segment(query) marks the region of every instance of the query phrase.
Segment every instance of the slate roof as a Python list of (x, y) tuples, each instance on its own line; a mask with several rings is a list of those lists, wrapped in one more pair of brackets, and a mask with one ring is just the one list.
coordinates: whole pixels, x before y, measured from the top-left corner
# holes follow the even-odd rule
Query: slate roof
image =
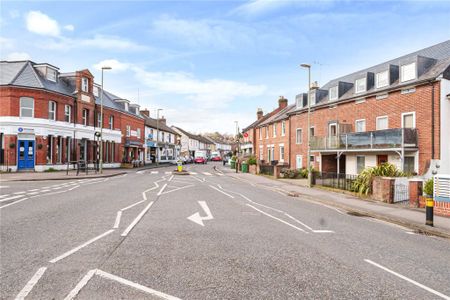
[(158, 128), (159, 128), (159, 130), (172, 133), (172, 134), (179, 135), (179, 134), (170, 127), (160, 121), (159, 121), (157, 125), (157, 119), (152, 118), (145, 116), (144, 117), (145, 125), (155, 129)]
[(199, 140), (199, 136), (197, 135), (195, 135), (184, 130), (179, 127), (175, 126), (171, 126), (176, 130), (177, 130), (182, 133), (182, 134), (187, 136), (192, 139)]
[(290, 104), (292, 105), (289, 105), (275, 114), (268, 118), (257, 126), (260, 127), (279, 121), (288, 118), (288, 113), (292, 111), (296, 108), (296, 105), (294, 104)]
[(201, 143), (210, 144), (215, 144), (212, 142), (207, 138), (200, 135), (196, 136), (198, 137), (199, 141), (203, 142)]
[[(362, 97), (376, 93), (380, 93), (395, 88), (410, 86), (422, 81), (434, 79), (445, 72), (449, 74), (450, 60), (450, 39), (441, 43), (417, 51), (379, 64), (329, 81), (323, 86), (319, 90), (327, 94), (320, 102), (316, 103), (316, 105), (328, 104), (350, 99)], [(423, 73), (416, 79), (404, 82), (400, 82), (399, 78), (392, 82), (387, 86), (382, 88), (375, 88), (375, 85), (364, 92), (355, 94), (354, 85), (355, 80), (364, 77), (369, 73), (375, 74), (388, 69), (390, 65), (401, 67), (401, 65), (427, 58), (430, 58), (429, 62), (423, 66)], [(350, 89), (340, 96), (338, 100), (329, 101), (328, 96), (328, 92), (329, 88), (336, 86), (340, 82), (344, 82), (354, 84)], [(306, 109), (303, 107), (292, 111), (295, 111)], [(417, 63), (415, 67), (419, 67)]]

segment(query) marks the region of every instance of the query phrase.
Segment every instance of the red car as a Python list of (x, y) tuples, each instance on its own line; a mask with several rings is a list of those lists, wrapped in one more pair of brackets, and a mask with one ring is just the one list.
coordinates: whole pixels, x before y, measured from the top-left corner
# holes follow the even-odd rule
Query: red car
[(219, 156), (215, 156), (211, 158), (211, 161), (220, 161), (223, 159)]
[(206, 164), (207, 162), (205, 158), (203, 157), (197, 157), (194, 159), (194, 163), (196, 164), (200, 164), (198, 163), (202, 164)]

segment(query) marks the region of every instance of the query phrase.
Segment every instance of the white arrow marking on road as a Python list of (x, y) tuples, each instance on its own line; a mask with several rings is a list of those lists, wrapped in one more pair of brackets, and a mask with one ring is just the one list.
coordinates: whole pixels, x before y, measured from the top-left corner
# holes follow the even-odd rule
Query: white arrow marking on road
[(202, 226), (204, 226), (203, 220), (210, 220), (214, 218), (212, 215), (210, 210), (205, 201), (198, 201), (198, 202), (206, 214), (208, 216), (204, 217), (201, 217), (199, 212), (197, 212), (186, 219), (188, 219)]

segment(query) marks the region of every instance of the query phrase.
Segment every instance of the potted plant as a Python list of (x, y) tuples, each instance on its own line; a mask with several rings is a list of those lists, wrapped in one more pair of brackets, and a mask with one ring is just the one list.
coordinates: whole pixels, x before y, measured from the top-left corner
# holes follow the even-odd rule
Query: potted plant
[(419, 208), (424, 208), (426, 205), (426, 200), (432, 198), (433, 196), (433, 179), (431, 178), (425, 182), (423, 189), (423, 196), (419, 196)]
[(247, 162), (249, 166), (249, 171), (250, 173), (255, 175), (257, 172), (257, 167), (256, 169), (257, 161), (257, 160), (255, 156), (252, 156), (248, 158)]

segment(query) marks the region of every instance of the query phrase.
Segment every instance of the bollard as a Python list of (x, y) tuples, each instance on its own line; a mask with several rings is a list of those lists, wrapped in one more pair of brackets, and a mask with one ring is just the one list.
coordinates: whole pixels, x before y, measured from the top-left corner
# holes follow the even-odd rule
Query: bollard
[(183, 168), (182, 166), (182, 162), (180, 159), (177, 163), (177, 170), (178, 172), (182, 172)]
[(433, 210), (434, 202), (432, 198), (427, 198), (426, 201), (426, 225), (431, 226), (433, 226)]

